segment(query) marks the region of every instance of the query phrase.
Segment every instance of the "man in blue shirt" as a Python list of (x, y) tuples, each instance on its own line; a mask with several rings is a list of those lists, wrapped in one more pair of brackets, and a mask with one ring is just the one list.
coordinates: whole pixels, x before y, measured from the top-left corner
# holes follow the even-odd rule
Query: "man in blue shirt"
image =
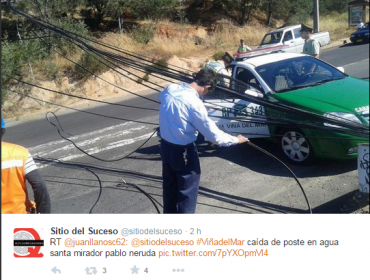
[(180, 85), (172, 84), (159, 94), (161, 103), (159, 121), (162, 141), (161, 142), (161, 152), (163, 167), (163, 184), (164, 214), (177, 213), (191, 214), (195, 213), (199, 187), (201, 171), (198, 153), (195, 143), (199, 132), (204, 136), (206, 140), (218, 145), (227, 147), (248, 142), (248, 139), (240, 135), (237, 137), (232, 136), (220, 130), (217, 126), (208, 116), (207, 110), (199, 97), (207, 95), (208, 91), (216, 86), (216, 73), (208, 69), (203, 69), (197, 74), (193, 83)]

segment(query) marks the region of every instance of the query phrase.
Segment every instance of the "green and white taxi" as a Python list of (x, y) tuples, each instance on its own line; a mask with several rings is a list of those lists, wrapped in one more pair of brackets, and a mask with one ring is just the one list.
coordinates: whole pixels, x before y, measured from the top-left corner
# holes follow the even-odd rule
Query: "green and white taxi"
[[(337, 68), (318, 59), (306, 55), (286, 53), (277, 53), (253, 57), (243, 60), (232, 62), (232, 77), (249, 85), (251, 89), (241, 88), (231, 83), (230, 87), (244, 93), (272, 102), (311, 112), (336, 119), (344, 119), (358, 124), (369, 125), (369, 82), (348, 76), (344, 73), (344, 69)], [(293, 114), (267, 108), (244, 100), (236, 99), (234, 95), (218, 94), (213, 97), (209, 97), (205, 102), (209, 115), (222, 130), (235, 134), (241, 133), (250, 138), (269, 138), (277, 142), (283, 152), (289, 160), (298, 163), (307, 163), (315, 157), (323, 158), (348, 159), (356, 157), (358, 144), (369, 143), (369, 138), (362, 140), (358, 137), (323, 129), (301, 128), (278, 125), (268, 125), (261, 122), (261, 118), (289, 119), (303, 123), (309, 123), (309, 119), (301, 119)], [(244, 122), (237, 119), (240, 115), (252, 122)], [(330, 126), (331, 124), (322, 123), (321, 125)], [(258, 118), (257, 122), (253, 123), (254, 118)], [(225, 117), (232, 119), (223, 119)]]

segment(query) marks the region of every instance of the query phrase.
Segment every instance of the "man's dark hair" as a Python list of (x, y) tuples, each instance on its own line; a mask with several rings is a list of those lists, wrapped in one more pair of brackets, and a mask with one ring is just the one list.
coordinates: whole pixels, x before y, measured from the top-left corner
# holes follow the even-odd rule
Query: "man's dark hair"
[(195, 76), (195, 82), (196, 82), (198, 86), (209, 86), (213, 87), (216, 85), (217, 81), (217, 74), (213, 71), (209, 69), (202, 69), (202, 70), (198, 72)]

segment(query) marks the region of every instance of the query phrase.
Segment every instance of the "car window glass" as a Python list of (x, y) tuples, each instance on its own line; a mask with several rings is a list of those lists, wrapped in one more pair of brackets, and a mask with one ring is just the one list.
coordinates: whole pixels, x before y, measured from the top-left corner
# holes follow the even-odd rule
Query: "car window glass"
[(286, 42), (287, 41), (291, 41), (293, 38), (292, 31), (289, 31), (285, 33), (283, 41)]
[(272, 63), (263, 66), (257, 67), (256, 70), (274, 92), (281, 92), (290, 91), (300, 87), (309, 87), (320, 83), (329, 82), (337, 79), (341, 79), (346, 77), (344, 74), (334, 67), (312, 57), (299, 57)]
[(301, 37), (301, 33), (300, 32), (301, 28), (297, 28), (295, 29), (294, 30), (294, 34), (296, 39), (302, 38)]
[[(255, 89), (259, 91), (262, 91), (262, 87), (255, 76), (250, 70), (243, 68), (238, 68), (236, 72), (237, 73), (236, 78), (236, 80), (238, 80), (246, 84), (237, 83), (236, 84), (235, 88), (238, 92), (243, 93), (249, 88), (248, 86), (249, 86)], [(245, 84), (249, 85), (247, 86)]]
[(266, 34), (262, 42), (262, 45), (271, 44), (281, 43), (280, 42), (283, 35), (283, 32), (273, 32), (275, 33)]

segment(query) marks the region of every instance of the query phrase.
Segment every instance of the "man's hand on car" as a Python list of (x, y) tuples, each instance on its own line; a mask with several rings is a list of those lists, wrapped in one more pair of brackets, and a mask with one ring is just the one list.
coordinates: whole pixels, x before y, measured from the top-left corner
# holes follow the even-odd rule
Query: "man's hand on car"
[(249, 139), (244, 137), (245, 136), (240, 135), (237, 137), (239, 140), (239, 144), (243, 144), (249, 142), (251, 141)]

